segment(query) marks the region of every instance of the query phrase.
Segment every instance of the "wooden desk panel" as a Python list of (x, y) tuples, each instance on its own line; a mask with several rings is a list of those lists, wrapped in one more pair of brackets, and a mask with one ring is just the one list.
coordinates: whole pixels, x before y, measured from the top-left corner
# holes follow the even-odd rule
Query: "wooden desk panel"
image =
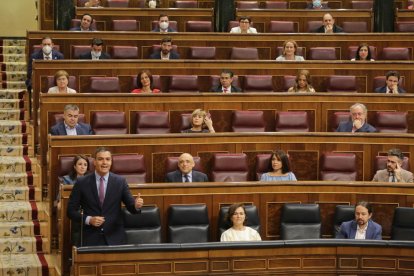
[[(320, 204), (324, 238), (332, 237), (334, 207), (339, 204), (352, 205), (361, 200), (368, 200), (374, 205), (373, 219), (383, 226), (383, 239), (389, 238), (394, 208), (398, 206), (403, 207), (414, 207), (413, 184), (402, 185), (396, 184), (391, 185), (366, 183), (300, 182), (294, 184), (270, 183), (216, 183), (204, 184), (200, 183), (188, 184), (163, 184), (131, 185), (131, 190), (134, 195), (141, 193), (146, 205), (157, 205), (160, 209), (163, 235), (166, 239), (167, 212), (170, 204), (206, 203), (208, 209), (210, 221), (211, 241), (217, 241), (217, 224), (220, 205), (240, 202), (257, 205), (261, 224), (261, 235), (263, 240), (272, 240), (279, 239), (279, 232), (280, 210), (284, 203), (315, 203)], [(70, 253), (70, 225), (66, 216), (66, 207), (71, 190), (71, 186), (64, 185), (62, 193), (62, 207), (60, 214), (62, 228), (61, 233), (60, 248), (62, 255), (62, 264), (66, 264)], [(309, 251), (315, 252), (315, 248), (294, 253), (298, 255), (306, 255)], [(364, 248), (364, 255), (369, 254), (368, 248)], [(219, 256), (218, 252), (209, 256)], [(385, 252), (379, 250), (375, 252)], [(362, 269), (362, 265), (357, 268)]]
[(199, 9), (199, 8), (192, 9), (162, 8), (153, 9), (149, 8), (111, 8), (93, 9), (76, 7), (76, 15), (79, 19), (83, 14), (88, 13), (92, 15), (96, 21), (97, 29), (101, 31), (107, 31), (112, 30), (111, 21), (115, 19), (135, 19), (140, 22), (140, 31), (151, 31), (152, 27), (151, 25), (152, 21), (158, 21), (159, 14), (167, 14), (170, 21), (177, 21), (177, 30), (181, 32), (185, 32), (185, 22), (192, 20), (200, 20), (213, 22), (213, 14), (214, 12), (212, 8)]
[(345, 10), (309, 10), (305, 9), (301, 10), (282, 10), (284, 9), (277, 10), (265, 9), (247, 10), (237, 9), (236, 14), (237, 17), (244, 16), (250, 16), (254, 26), (258, 32), (267, 33), (268, 31), (270, 21), (290, 21), (297, 22), (299, 26), (299, 33), (304, 33), (308, 32), (307, 25), (307, 21), (322, 21), (323, 15), (329, 12), (335, 20), (335, 24), (342, 26), (342, 22), (366, 22), (370, 33), (372, 29), (373, 14), (371, 10), (359, 10), (353, 9)]

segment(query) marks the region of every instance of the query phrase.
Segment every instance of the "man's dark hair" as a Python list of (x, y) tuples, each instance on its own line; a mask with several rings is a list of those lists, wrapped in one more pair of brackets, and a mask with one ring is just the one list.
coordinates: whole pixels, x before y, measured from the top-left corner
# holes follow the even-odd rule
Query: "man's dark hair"
[(161, 40), (161, 44), (171, 42), (172, 44), (172, 38), (170, 37), (165, 37)]
[(398, 81), (400, 79), (400, 75), (398, 71), (392, 70), (393, 71), (388, 71), (385, 76), (386, 76), (386, 81), (390, 76), (394, 76), (397, 77)]
[(234, 76), (234, 74), (231, 70), (227, 69), (225, 69), (221, 71), (221, 74), (229, 74), (231, 78), (232, 77)]
[(399, 158), (401, 160), (405, 159), (404, 158), (404, 154), (400, 151), (402, 150), (395, 148), (391, 149), (390, 149), (387, 154), (389, 155), (387, 156), (395, 156)]
[(369, 214), (371, 214), (373, 210), (373, 208), (371, 204), (369, 202), (365, 201), (360, 201), (356, 203), (355, 208), (358, 206), (360, 206), (365, 207), (368, 211)]
[(108, 152), (111, 153), (112, 156), (112, 154), (110, 150), (105, 147), (101, 146), (102, 147), (97, 147), (95, 151), (94, 158), (96, 159), (98, 153), (104, 152)]
[(169, 19), (168, 15), (166, 14), (160, 14), (158, 18), (159, 21), (161, 18), (162, 17), (167, 17)]
[(243, 20), (248, 20), (249, 23), (251, 23), (251, 18), (247, 16), (242, 16), (239, 18), (239, 22)]
[(92, 47), (93, 45), (97, 45), (98, 46), (103, 45), (103, 40), (99, 38), (93, 38), (91, 43)]

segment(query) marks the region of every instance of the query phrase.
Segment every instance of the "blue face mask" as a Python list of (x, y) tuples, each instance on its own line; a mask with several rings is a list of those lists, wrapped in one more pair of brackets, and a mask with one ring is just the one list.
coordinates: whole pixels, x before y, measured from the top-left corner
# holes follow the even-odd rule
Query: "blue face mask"
[(318, 8), (322, 6), (320, 5), (322, 5), (320, 0), (314, 0), (313, 2), (313, 6)]

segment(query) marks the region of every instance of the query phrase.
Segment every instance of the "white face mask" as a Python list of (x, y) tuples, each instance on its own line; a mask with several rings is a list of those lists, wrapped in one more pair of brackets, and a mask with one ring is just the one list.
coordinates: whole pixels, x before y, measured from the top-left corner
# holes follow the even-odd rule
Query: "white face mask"
[(321, 7), (321, 1), (319, 0), (315, 0), (314, 2), (313, 0), (313, 6), (315, 7), (319, 7), (317, 8)]
[(165, 30), (168, 29), (169, 25), (169, 22), (161, 22), (159, 25), (161, 29)]
[(101, 52), (99, 51), (100, 52), (92, 51), (91, 52), (92, 57), (99, 58), (101, 56)]
[(43, 46), (42, 50), (45, 55), (49, 55), (52, 51), (52, 47), (48, 45), (44, 45), (46, 46)]
[(156, 8), (156, 1), (154, 0), (150, 0), (148, 4), (149, 8)]

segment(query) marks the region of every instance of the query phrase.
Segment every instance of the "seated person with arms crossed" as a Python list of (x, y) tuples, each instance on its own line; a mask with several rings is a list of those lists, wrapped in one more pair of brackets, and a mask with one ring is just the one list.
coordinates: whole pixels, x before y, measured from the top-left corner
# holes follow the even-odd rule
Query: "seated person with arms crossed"
[(243, 16), (239, 18), (239, 26), (237, 27), (233, 27), (230, 31), (230, 33), (237, 33), (244, 34), (257, 33), (257, 31), (255, 28), (251, 27), (251, 22), (252, 24), (250, 17), (244, 16)]
[(89, 124), (78, 122), (79, 116), (79, 107), (73, 104), (69, 104), (64, 107), (64, 113), (63, 115), (64, 121), (57, 124), (51, 127), (50, 132), (51, 135), (92, 135), (93, 133), (91, 126)]
[(79, 59), (89, 59), (94, 60), (111, 59), (111, 56), (107, 53), (102, 51), (103, 47), (103, 40), (99, 38), (93, 38), (91, 44), (91, 51), (83, 54), (79, 55)]
[(260, 235), (257, 231), (250, 227), (246, 226), (247, 220), (245, 208), (243, 204), (239, 203), (240, 204), (234, 204), (230, 206), (227, 214), (226, 219), (231, 226), (232, 227), (228, 229), (222, 233), (220, 240), (221, 242), (244, 241), (261, 241)]
[(207, 112), (201, 109), (197, 109), (193, 111), (191, 116), (192, 118), (191, 125), (193, 126), (189, 129), (187, 129), (180, 132), (185, 133), (215, 133), (212, 120)]
[(180, 58), (179, 54), (172, 50), (172, 39), (169, 37), (164, 37), (161, 41), (161, 47), (160, 51), (155, 52), (150, 55), (150, 59), (158, 59), (165, 60), (178, 59)]
[(139, 193), (135, 199), (132, 195), (125, 178), (110, 172), (112, 161), (112, 155), (110, 151), (103, 147), (99, 147), (96, 149), (94, 162), (95, 172), (80, 178), (74, 186), (70, 196), (67, 208), (67, 215), (73, 222), (81, 222), (82, 228), (83, 242), (82, 246), (117, 245), (121, 245), (126, 243), (126, 237), (121, 210), (121, 203), (123, 203), (130, 213), (136, 214), (141, 212), (141, 208), (144, 202)]
[(291, 172), (289, 162), (289, 158), (287, 154), (282, 150), (276, 150), (272, 155), (269, 164), (269, 172), (262, 174), (260, 181), (297, 181), (297, 180), (293, 172)]
[(385, 76), (386, 78), (386, 85), (382, 87), (375, 88), (375, 92), (378, 93), (395, 94), (406, 93), (406, 92), (403, 88), (399, 86), (400, 75), (398, 71), (388, 71)]
[(355, 219), (350, 221), (344, 222), (341, 224), (340, 229), (336, 235), (336, 238), (341, 239), (361, 239), (382, 240), (382, 227), (378, 224), (371, 220), (372, 214), (372, 208), (371, 204), (365, 201), (359, 201), (355, 206)]
[(372, 125), (368, 124), (366, 120), (368, 111), (365, 105), (358, 103), (356, 103), (350, 107), (350, 115), (352, 119), (352, 120), (340, 123), (336, 131), (337, 132), (377, 132), (377, 131)]
[(380, 170), (377, 171), (372, 181), (377, 182), (392, 182), (409, 183), (413, 183), (413, 174), (409, 171), (402, 169), (402, 165), (404, 158), (403, 153), (398, 149), (394, 148), (389, 150), (387, 154), (387, 165), (386, 169)]
[(55, 86), (54, 86), (50, 88), (49, 89), (47, 93), (53, 94), (58, 93), (77, 93), (76, 90), (73, 89), (68, 87), (69, 79), (69, 74), (64, 70), (59, 70), (55, 73), (54, 78), (54, 80)]
[(342, 33), (344, 32), (342, 28), (335, 24), (335, 20), (332, 16), (331, 14), (327, 13), (323, 16), (323, 25), (316, 29), (315, 32), (318, 33)]
[(232, 85), (232, 83), (234, 79), (234, 75), (232, 71), (230, 70), (226, 70), (226, 69), (222, 71), (220, 75), (220, 85), (216, 86), (211, 88), (211, 92), (234, 93), (232, 92), (241, 92), (241, 89), (238, 87)]
[(155, 93), (159, 93), (161, 92), (158, 88), (153, 88), (153, 79), (152, 75), (149, 70), (144, 69), (139, 72), (137, 76), (137, 88), (131, 91), (131, 93), (136, 94)]
[(180, 154), (178, 161), (178, 169), (175, 171), (167, 173), (165, 180), (165, 182), (179, 182), (183, 183), (196, 182), (209, 182), (207, 175), (199, 171), (193, 170), (195, 163), (193, 158), (191, 154), (187, 153)]
[(296, 55), (297, 50), (298, 46), (295, 40), (288, 40), (283, 43), (283, 50), (282, 55), (278, 56), (276, 59), (276, 61), (285, 61), (289, 60), (296, 61), (304, 61), (304, 60), (303, 56)]
[(300, 92), (311, 93), (315, 93), (315, 90), (311, 84), (311, 78), (310, 74), (308, 70), (302, 69), (304, 70), (299, 70), (297, 75), (295, 79), (295, 82), (294, 86), (290, 87), (287, 92)]

